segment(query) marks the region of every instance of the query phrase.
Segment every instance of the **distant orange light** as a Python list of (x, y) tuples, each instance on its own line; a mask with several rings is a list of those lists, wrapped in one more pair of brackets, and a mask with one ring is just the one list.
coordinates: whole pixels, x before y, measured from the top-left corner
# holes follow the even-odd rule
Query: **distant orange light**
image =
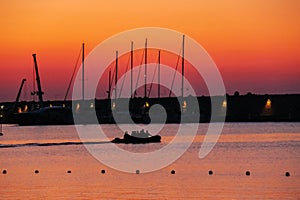
[(26, 104), (23, 111), (23, 112), (27, 112), (28, 110), (28, 106)]
[(182, 108), (185, 109), (187, 108), (187, 103), (184, 99)]
[(265, 106), (266, 109), (271, 109), (271, 101), (272, 100), (268, 99)]

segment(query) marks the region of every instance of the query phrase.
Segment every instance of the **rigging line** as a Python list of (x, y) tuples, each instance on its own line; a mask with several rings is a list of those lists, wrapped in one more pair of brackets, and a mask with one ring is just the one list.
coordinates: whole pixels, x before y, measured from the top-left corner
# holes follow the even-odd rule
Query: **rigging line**
[[(149, 92), (148, 93), (148, 97), (150, 97), (150, 94), (152, 89), (153, 83), (155, 76), (158, 66), (158, 63), (156, 63), (156, 68), (155, 66), (154, 72), (150, 86)], [(159, 59), (159, 58), (158, 57), (158, 59)]]
[(75, 74), (78, 63), (82, 52), (82, 48), (80, 48), (79, 54), (77, 58), (77, 59), (73, 72), (68, 86), (64, 99), (64, 101), (66, 101), (70, 88)]
[(130, 58), (131, 60), (130, 53), (128, 59), (128, 60), (126, 68), (124, 77), (122, 83), (120, 90), (119, 97), (120, 99), (122, 91), (126, 77), (126, 73), (128, 69)]
[(171, 95), (172, 91), (175, 79), (176, 74), (178, 67), (179, 61), (181, 56), (180, 56), (182, 49), (181, 47), (180, 53), (179, 51), (176, 67), (176, 70), (174, 72), (173, 78), (170, 91), (169, 94), (169, 98)]
[(134, 97), (136, 96), (136, 92), (138, 84), (141, 71), (142, 66), (141, 68), (143, 61), (145, 52), (145, 48), (143, 51), (141, 63), (139, 68), (138, 77), (137, 75), (137, 80), (135, 88)]

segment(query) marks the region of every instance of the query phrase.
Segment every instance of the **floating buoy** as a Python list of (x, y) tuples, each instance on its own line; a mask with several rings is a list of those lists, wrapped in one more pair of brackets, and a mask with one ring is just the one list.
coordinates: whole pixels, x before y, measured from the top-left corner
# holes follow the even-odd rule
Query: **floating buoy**
[(246, 171), (246, 176), (250, 176), (250, 171)]
[(101, 174), (105, 174), (106, 172), (103, 168), (101, 171)]
[(211, 175), (213, 175), (213, 171), (211, 170), (209, 170), (208, 174)]
[(35, 172), (33, 173), (38, 174), (39, 172), (39, 170), (35, 170)]
[(171, 174), (175, 174), (176, 173), (175, 170), (171, 170)]
[(136, 170), (136, 174), (140, 174), (140, 170)]
[(68, 170), (67, 173), (71, 173), (71, 170)]
[(2, 172), (3, 174), (7, 174), (7, 170), (3, 170)]
[(290, 175), (290, 172), (286, 172), (285, 175), (287, 177), (291, 176)]

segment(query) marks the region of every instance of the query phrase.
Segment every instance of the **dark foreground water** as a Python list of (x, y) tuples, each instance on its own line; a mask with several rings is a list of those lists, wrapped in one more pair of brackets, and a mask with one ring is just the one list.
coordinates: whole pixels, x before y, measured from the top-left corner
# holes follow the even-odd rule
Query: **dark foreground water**
[[(0, 199), (141, 199), (300, 199), (300, 123), (227, 123), (224, 128), (223, 132), (213, 150), (204, 159), (199, 159), (198, 155), (208, 124), (199, 124), (198, 133), (193, 143), (183, 156), (174, 163), (158, 171), (138, 174), (121, 172), (110, 168), (101, 163), (88, 153), (84, 145), (82, 145), (76, 130), (73, 126), (38, 126), (21, 127), (4, 125), (4, 136), (0, 137)], [(160, 133), (163, 142), (159, 144), (119, 145), (119, 147), (128, 151), (137, 152), (153, 151), (162, 147), (172, 140), (178, 125), (166, 125)], [(114, 125), (104, 125), (103, 128), (110, 139), (122, 136), (122, 132)], [(114, 159), (114, 155), (104, 141), (97, 141), (100, 148)], [(86, 125), (87, 131), (92, 129), (93, 125)], [(249, 176), (245, 176), (247, 171), (251, 172)], [(171, 170), (175, 170), (175, 174), (171, 174)], [(286, 176), (286, 172), (290, 172), (290, 176)], [(213, 174), (209, 175), (210, 169)], [(182, 137), (182, 142), (186, 141)]]

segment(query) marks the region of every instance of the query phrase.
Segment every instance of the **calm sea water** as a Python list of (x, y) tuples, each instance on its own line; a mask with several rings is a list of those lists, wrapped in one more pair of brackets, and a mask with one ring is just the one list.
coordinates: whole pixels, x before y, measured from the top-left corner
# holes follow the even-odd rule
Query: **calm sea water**
[[(300, 123), (227, 123), (214, 149), (203, 159), (197, 158), (208, 124), (199, 124), (198, 134), (189, 149), (175, 163), (155, 172), (135, 174), (122, 172), (109, 168), (90, 155), (84, 145), (57, 145), (64, 142), (80, 142), (79, 137), (74, 126), (33, 126), (23, 127), (8, 125), (3, 126), (4, 136), (0, 137), (0, 199), (131, 199), (265, 199), (300, 199)], [(119, 145), (119, 147), (128, 151), (137, 152), (153, 151), (162, 147), (172, 140), (179, 125), (166, 125), (160, 133), (163, 142), (159, 144)], [(102, 125), (109, 139), (122, 136), (122, 131), (115, 125)], [(113, 160), (114, 156), (109, 150), (106, 143), (101, 143), (99, 148), (103, 149)], [(86, 131), (94, 129), (92, 125), (85, 125)], [(48, 142), (49, 146), (37, 146)], [(245, 175), (246, 171), (250, 171), (250, 176)], [(289, 177), (285, 176), (286, 171), (290, 173)], [(209, 170), (213, 171), (213, 175), (208, 174)], [(171, 170), (175, 170), (175, 174), (170, 174)], [(5, 169), (7, 174), (2, 174)], [(39, 173), (34, 172), (39, 169)], [(100, 172), (105, 169), (105, 173)]]

